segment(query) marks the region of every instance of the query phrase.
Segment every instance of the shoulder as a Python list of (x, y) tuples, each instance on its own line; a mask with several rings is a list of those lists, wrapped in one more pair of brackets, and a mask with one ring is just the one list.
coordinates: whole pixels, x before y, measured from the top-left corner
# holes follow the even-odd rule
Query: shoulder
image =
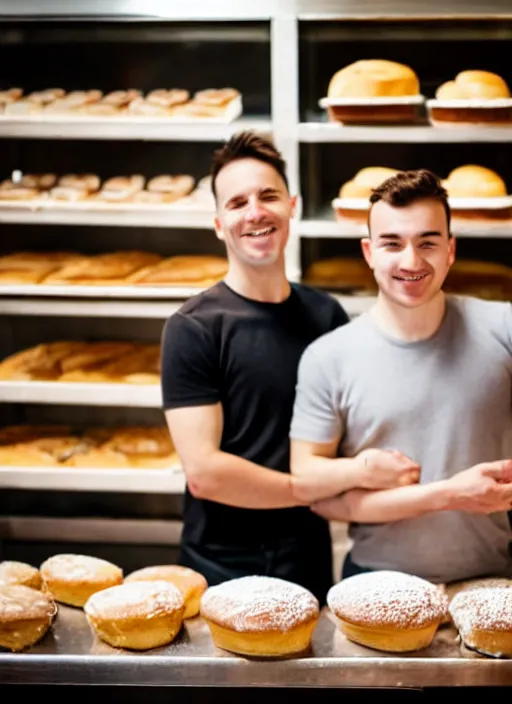
[(358, 347), (361, 336), (365, 334), (366, 325), (363, 314), (347, 323), (325, 333), (308, 345), (303, 356), (306, 358), (320, 359), (324, 362), (334, 361), (339, 362), (347, 354), (352, 354), (354, 349)]
[(332, 295), (328, 293), (303, 284), (292, 284), (292, 288), (299, 302), (306, 308), (313, 311), (318, 315), (324, 315), (328, 318), (334, 318), (339, 320), (338, 324), (342, 324), (349, 321), (349, 316), (341, 305)]
[(468, 296), (448, 296), (448, 303), (456, 312), (461, 319), (467, 324), (490, 330), (494, 329), (503, 330), (504, 323), (508, 325), (509, 320), (512, 316), (512, 305), (508, 302), (484, 300)]

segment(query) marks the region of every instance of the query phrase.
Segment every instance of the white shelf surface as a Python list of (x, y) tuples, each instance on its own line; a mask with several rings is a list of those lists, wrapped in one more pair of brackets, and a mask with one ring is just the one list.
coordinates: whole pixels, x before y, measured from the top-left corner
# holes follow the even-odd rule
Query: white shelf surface
[(193, 141), (216, 142), (225, 140), (235, 133), (242, 130), (253, 130), (266, 134), (272, 133), (272, 124), (270, 119), (259, 118), (247, 116), (230, 122), (214, 122), (207, 119), (187, 122), (180, 122), (163, 118), (97, 118), (91, 117), (79, 119), (75, 118), (38, 119), (33, 117), (21, 118), (0, 119), (0, 137), (15, 137), (36, 139), (64, 139), (97, 140), (101, 139), (163, 141)]
[[(367, 232), (366, 225), (361, 223), (337, 222), (331, 212), (327, 210), (325, 216), (317, 219), (303, 219), (298, 224), (298, 232), (301, 237), (320, 238), (354, 239), (366, 236)], [(452, 231), (456, 237), (465, 238), (475, 237), (480, 238), (492, 237), (501, 238), (512, 238), (512, 220), (502, 221), (497, 220), (477, 221), (467, 220), (459, 223), (455, 217), (452, 221)]]
[(434, 127), (430, 125), (398, 125), (366, 126), (344, 125), (334, 122), (305, 122), (298, 125), (298, 138), (300, 142), (307, 143), (355, 143), (359, 142), (400, 143), (441, 143), (510, 142), (512, 138), (512, 127), (467, 127), (463, 126), (443, 127)]
[(185, 479), (183, 471), (178, 467), (163, 469), (125, 469), (49, 467), (30, 467), (0, 466), (0, 488), (8, 488), (69, 491), (119, 492), (131, 492), (181, 494), (185, 488)]
[(75, 300), (28, 298), (0, 298), (0, 315), (25, 315), (29, 316), (42, 315), (66, 317), (95, 317), (145, 319), (166, 319), (181, 307), (182, 302), (140, 301), (133, 302), (129, 301)]
[(204, 290), (204, 288), (193, 287), (153, 286), (114, 286), (58, 285), (19, 284), (21, 285), (0, 285), (0, 313), (2, 309), (1, 297), (21, 296), (37, 298), (46, 297), (56, 297), (64, 299), (75, 298), (129, 299), (137, 299), (141, 300), (156, 299), (169, 301), (178, 300), (184, 300)]
[(153, 207), (126, 207), (111, 205), (106, 205), (101, 208), (86, 207), (80, 203), (66, 204), (67, 207), (50, 207), (46, 202), (42, 208), (40, 202), (32, 204), (26, 202), (6, 207), (5, 203), (0, 204), (0, 223), (37, 224), (42, 225), (46, 224), (125, 227), (154, 227), (196, 229), (213, 229), (214, 212), (206, 209), (180, 209), (175, 206), (164, 205)]
[(161, 408), (161, 390), (159, 384), (144, 385), (130, 384), (114, 384), (37, 381), (0, 381), (0, 402), (78, 405), (124, 407), (136, 407)]
[(333, 292), (329, 294), (334, 297), (342, 306), (350, 317), (359, 315), (369, 310), (375, 302), (376, 298), (375, 296), (363, 295), (350, 295)]

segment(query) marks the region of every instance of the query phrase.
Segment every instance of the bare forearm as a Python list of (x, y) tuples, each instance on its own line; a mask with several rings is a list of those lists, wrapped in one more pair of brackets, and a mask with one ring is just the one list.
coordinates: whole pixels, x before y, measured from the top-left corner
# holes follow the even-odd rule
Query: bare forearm
[(414, 518), (435, 511), (445, 510), (449, 508), (449, 499), (445, 482), (441, 481), (423, 485), (415, 484), (390, 490), (372, 491), (356, 489), (348, 492), (341, 496), (318, 505), (321, 514), (327, 509), (329, 519), (347, 522), (368, 523), (387, 523)]
[(296, 478), (296, 490), (301, 498), (308, 503), (332, 497), (342, 493), (362, 486), (363, 477), (357, 462), (356, 458), (332, 458), (317, 456), (310, 456), (299, 464), (292, 461), (292, 472)]
[(200, 463), (199, 467), (189, 468), (185, 467), (189, 489), (194, 496), (240, 508), (260, 509), (287, 508), (307, 503), (296, 496), (294, 492), (294, 481), (290, 474), (266, 468), (242, 458), (219, 450), (212, 453)]

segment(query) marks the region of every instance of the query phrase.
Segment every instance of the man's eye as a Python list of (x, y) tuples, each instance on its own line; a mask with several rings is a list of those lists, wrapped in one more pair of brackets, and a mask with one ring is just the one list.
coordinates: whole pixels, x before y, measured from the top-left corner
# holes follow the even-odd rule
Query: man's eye
[(245, 203), (241, 201), (237, 201), (229, 204), (229, 209), (233, 209), (232, 210), (241, 208), (244, 204)]
[(428, 249), (433, 248), (436, 246), (435, 243), (431, 242), (425, 242), (420, 245), (424, 248)]
[(395, 242), (385, 242), (383, 246), (388, 249), (397, 249), (399, 246), (399, 244)]

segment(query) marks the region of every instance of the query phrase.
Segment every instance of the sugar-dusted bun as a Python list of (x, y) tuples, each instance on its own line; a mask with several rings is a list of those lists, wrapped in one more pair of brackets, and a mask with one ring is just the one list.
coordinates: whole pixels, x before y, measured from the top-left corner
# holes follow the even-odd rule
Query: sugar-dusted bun
[(82, 607), (91, 595), (97, 592), (122, 583), (123, 579), (123, 572), (119, 567), (105, 560), (86, 555), (74, 554), (57, 554), (46, 560), (40, 567), (41, 575), (56, 601), (73, 606)]
[(357, 172), (353, 178), (342, 185), (339, 192), (339, 198), (363, 198), (367, 199), (371, 194), (372, 190), (381, 185), (384, 181), (398, 173), (398, 170), (386, 167), (373, 166), (371, 167), (366, 167)]
[(405, 652), (418, 650), (430, 646), (438, 627), (445, 617), (447, 606), (446, 599), (438, 587), (420, 578), (400, 572), (385, 570), (361, 574), (344, 579), (329, 590), (327, 600), (330, 609), (340, 620), (341, 630), (351, 640), (362, 645), (379, 650), (393, 652)]
[(466, 70), (458, 74), (454, 80), (442, 84), (436, 91), (436, 98), (440, 100), (449, 100), (460, 99), (464, 100), (473, 99), (483, 100), (492, 99), (505, 99), (510, 98), (510, 91), (506, 82), (498, 75), (487, 71), (477, 70)]
[(16, 561), (4, 561), (0, 563), (0, 585), (21, 585), (32, 588), (37, 590), (41, 589), (43, 583), (39, 570), (31, 565)]
[(200, 612), (210, 629), (213, 640), (217, 647), (237, 654), (264, 657), (274, 657), (302, 653), (310, 647), (312, 634), (319, 617), (319, 605), (317, 599), (306, 589), (296, 584), (276, 578), (261, 576), (249, 576), (231, 580), (208, 588), (201, 599)]
[(87, 620), (100, 639), (114, 647), (138, 650), (145, 650), (162, 646), (172, 642), (182, 627), (184, 608), (184, 600), (178, 588), (166, 581), (147, 581), (118, 585), (92, 595), (83, 607)]
[(504, 181), (497, 173), (490, 169), (478, 165), (468, 164), (459, 167), (451, 171), (446, 180), (443, 181), (443, 185), (448, 192), (449, 197), (456, 198), (463, 198), (502, 197), (507, 195), (507, 189)]
[(475, 589), (469, 589), (459, 592), (454, 596), (449, 608), (450, 614), (455, 625), (465, 646), (486, 655), (497, 657), (512, 657), (512, 589), (492, 586)]
[(419, 95), (419, 81), (415, 72), (409, 66), (386, 60), (360, 60), (341, 69), (334, 74), (330, 81), (327, 93), (329, 98), (376, 97), (391, 97)]
[(6, 648), (12, 651), (20, 651), (38, 642), (48, 631), (57, 612), (57, 608), (50, 595), (23, 585), (0, 584), (0, 647)]
[(146, 581), (162, 580), (174, 584), (180, 591), (184, 599), (185, 607), (183, 618), (186, 619), (196, 616), (199, 612), (200, 600), (208, 585), (206, 579), (199, 573), (189, 568), (177, 565), (160, 565), (156, 566), (151, 566), (137, 570), (127, 575), (124, 581), (126, 583)]

